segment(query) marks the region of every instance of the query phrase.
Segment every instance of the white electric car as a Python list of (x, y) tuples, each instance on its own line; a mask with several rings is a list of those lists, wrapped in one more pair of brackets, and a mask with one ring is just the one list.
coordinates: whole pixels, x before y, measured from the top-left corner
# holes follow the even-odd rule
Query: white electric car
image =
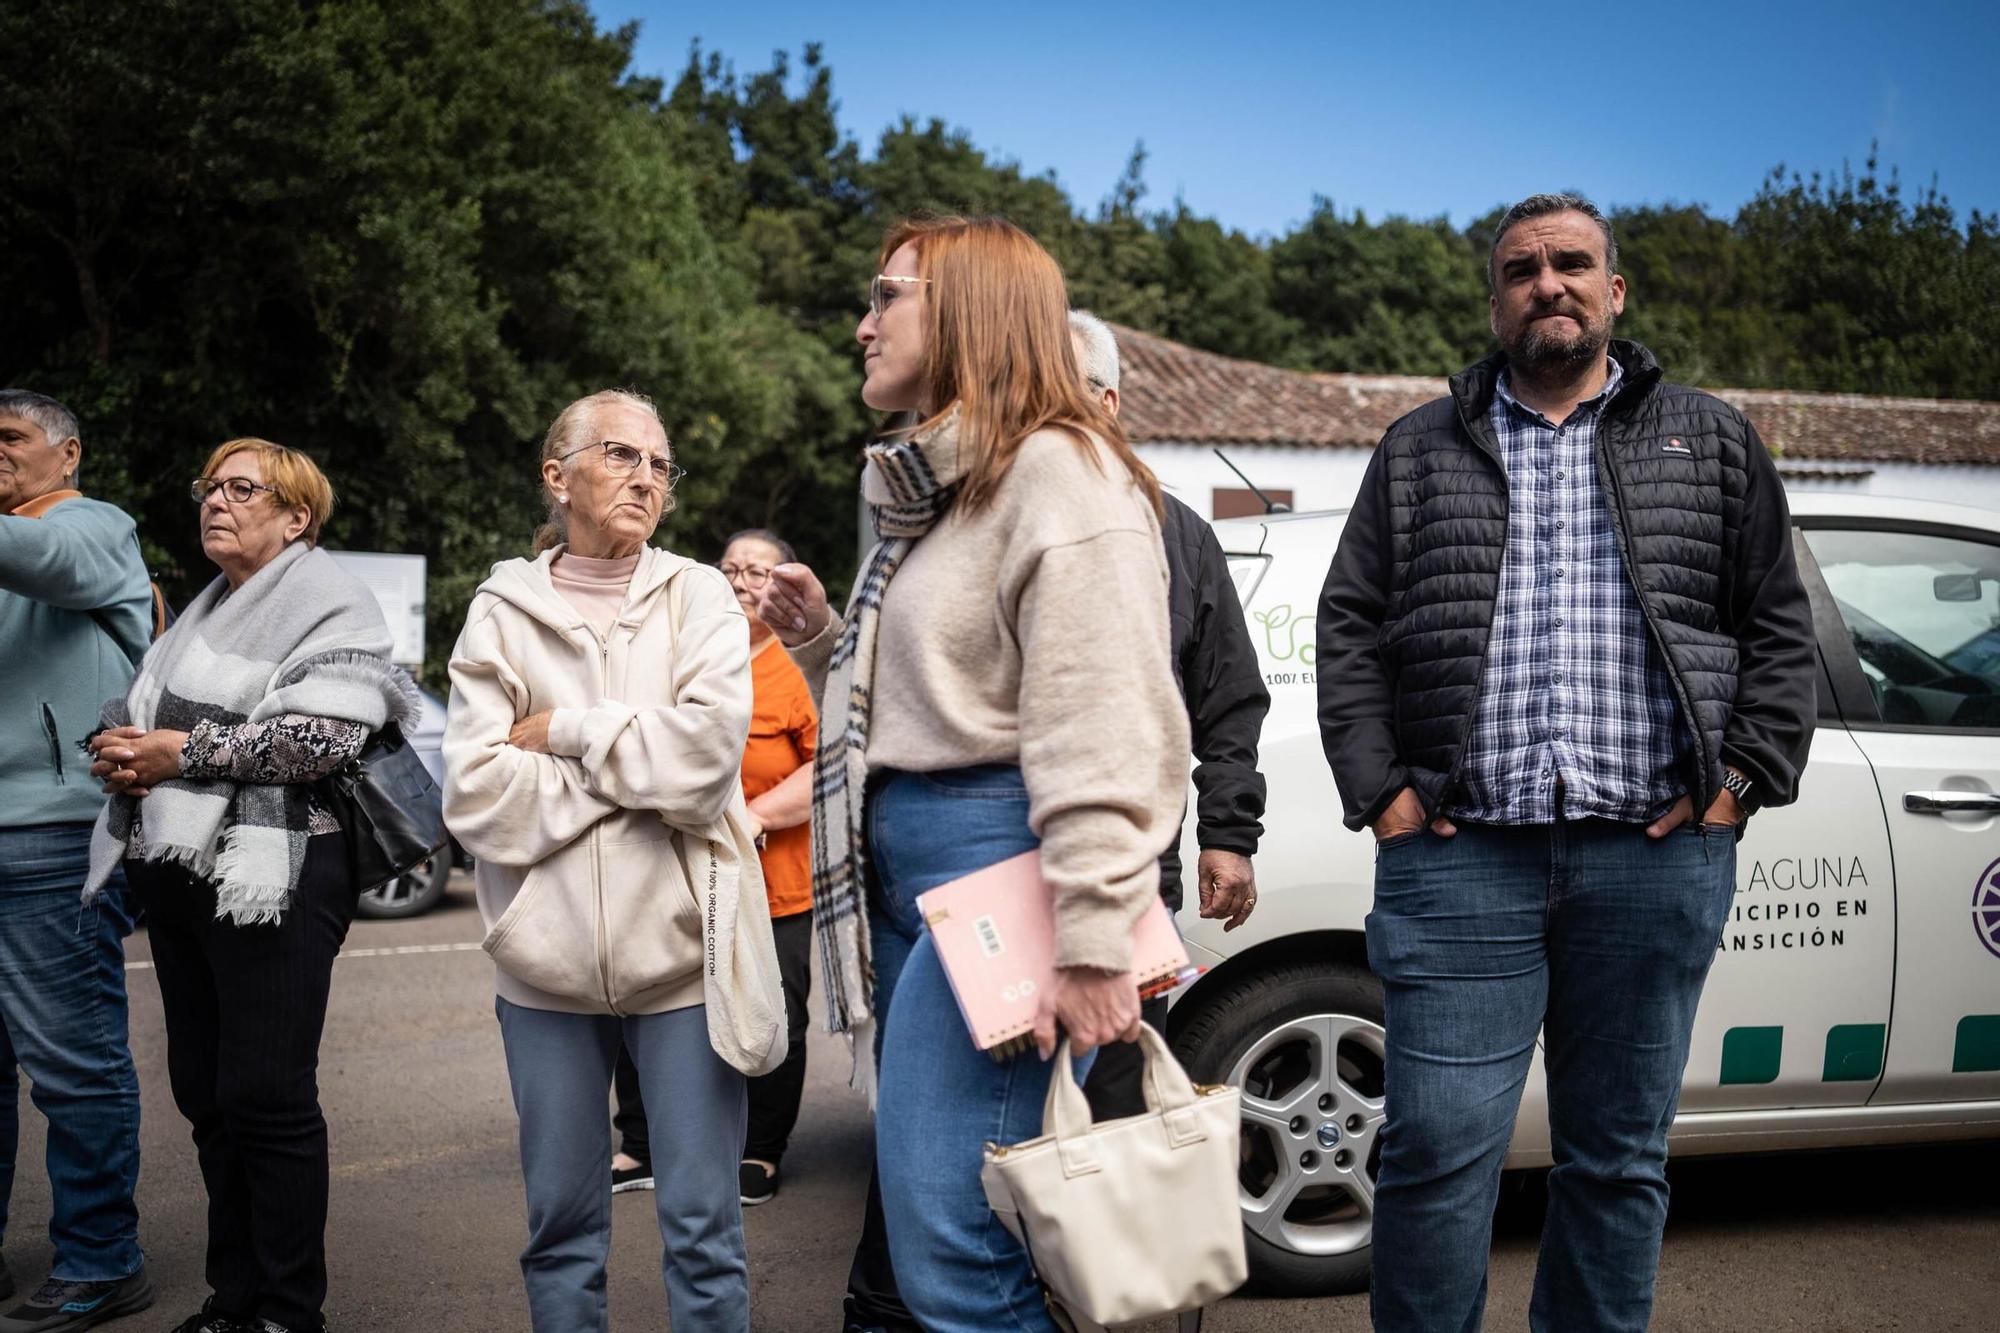
[[(1799, 492), (1791, 497), (1798, 557), (1812, 603), (1821, 657), (1819, 720), (1798, 804), (1756, 815), (1739, 850), (1737, 894), (1701, 1004), (1671, 1149), (1678, 1155), (2000, 1137), (2000, 514), (1955, 505)], [(1169, 1034), (1194, 1077), (1243, 1088), (1242, 1206), (1255, 1279), (1267, 1292), (1353, 1291), (1366, 1283), (1383, 1098), (1381, 985), (1368, 972), (1363, 933), (1373, 877), (1372, 836), (1347, 831), (1316, 727), (1315, 606), (1344, 515), (1331, 512), (1218, 522), (1273, 700), (1260, 751), (1270, 795), (1257, 867), (1260, 907), (1235, 933), (1183, 912), (1191, 952), (1212, 970), (1176, 998)], [(1508, 1166), (1527, 1169), (1550, 1163), (1539, 1058), (1517, 1124)]]

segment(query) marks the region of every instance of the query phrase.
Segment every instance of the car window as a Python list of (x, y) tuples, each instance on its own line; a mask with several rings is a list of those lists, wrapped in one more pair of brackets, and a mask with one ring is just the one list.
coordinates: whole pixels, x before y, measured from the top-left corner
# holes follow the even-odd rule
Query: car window
[(1241, 604), (1248, 608), (1271, 563), (1271, 557), (1263, 554), (1247, 554), (1230, 552), (1226, 556), (1229, 571)]
[(1804, 534), (1850, 635), (1884, 723), (1892, 725), (2000, 730), (2000, 545), (1919, 532), (1819, 529)]

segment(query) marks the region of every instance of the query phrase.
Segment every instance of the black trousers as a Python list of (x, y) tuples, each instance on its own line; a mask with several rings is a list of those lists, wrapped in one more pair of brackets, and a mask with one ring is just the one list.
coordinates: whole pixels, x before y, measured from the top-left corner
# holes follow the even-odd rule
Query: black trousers
[(871, 1163), (869, 1190), (864, 1209), (864, 1225), (851, 1263), (847, 1290), (843, 1303), (843, 1333), (922, 1333), (922, 1329), (902, 1301), (888, 1245), (886, 1222), (876, 1173)]
[(619, 1140), (618, 1151), (643, 1164), (650, 1163), (649, 1129), (636, 1065), (628, 1051), (621, 1042), (614, 1068), (614, 1085), (615, 1099), (613, 1125)]
[(263, 1318), (293, 1330), (319, 1330), (327, 1286), (324, 1239), (329, 1188), (327, 1128), (318, 1099), (316, 1072), (333, 966), (354, 914), (357, 895), (342, 834), (310, 837), (299, 884), (281, 922), (247, 927), (216, 919), (214, 888), (177, 867), (128, 860), (125, 868), (130, 887), (144, 907), (167, 1033), (170, 1082), (177, 1106), (189, 1124), (210, 1201), (206, 1274), (218, 1311), (241, 1318)]
[(773, 919), (772, 926), (787, 1014), (788, 1055), (777, 1069), (748, 1081), (748, 1125), (744, 1157), (777, 1164), (781, 1161), (800, 1112), (806, 1069), (806, 1043), (813, 923), (812, 913), (808, 911)]
[[(1145, 1109), (1143, 1087), (1144, 1059), (1141, 1047), (1135, 1042), (1115, 1042), (1100, 1048), (1085, 1081), (1084, 1093), (1096, 1122), (1140, 1114)], [(1169, 1005), (1167, 997), (1159, 996), (1141, 1003), (1142, 1021), (1163, 1034)]]
[[(812, 935), (812, 913), (807, 911), (773, 919), (772, 928), (787, 1016), (788, 1053), (784, 1062), (772, 1072), (748, 1080), (748, 1126), (743, 1157), (780, 1164), (799, 1114), (805, 1080)], [(643, 1163), (650, 1159), (646, 1114), (635, 1068), (628, 1053), (621, 1047), (614, 1075), (617, 1102), (613, 1120), (620, 1142), (619, 1151)]]

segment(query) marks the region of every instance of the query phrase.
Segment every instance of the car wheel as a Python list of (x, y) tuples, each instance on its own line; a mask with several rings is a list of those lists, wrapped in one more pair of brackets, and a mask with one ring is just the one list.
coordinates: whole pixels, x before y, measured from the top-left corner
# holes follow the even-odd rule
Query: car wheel
[(441, 850), (409, 872), (361, 894), (357, 904), (357, 915), (372, 919), (400, 919), (414, 917), (429, 911), (443, 899), (452, 867), (448, 850)]
[(1294, 1296), (1355, 1292), (1367, 1287), (1381, 1124), (1383, 1120), (1383, 996), (1380, 981), (1359, 966), (1288, 963), (1240, 980), (1209, 998), (1177, 1031), (1172, 1045), (1195, 1081), (1232, 1084), (1241, 1090), (1243, 1110), (1239, 1184), (1252, 1286), (1266, 1294)]

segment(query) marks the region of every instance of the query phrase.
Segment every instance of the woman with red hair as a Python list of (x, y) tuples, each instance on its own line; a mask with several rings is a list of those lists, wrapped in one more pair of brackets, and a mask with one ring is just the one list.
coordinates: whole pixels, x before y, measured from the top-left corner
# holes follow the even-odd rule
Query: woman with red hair
[[(1178, 829), (1187, 778), (1188, 735), (1168, 656), (1167, 584), (1156, 483), (1080, 375), (1067, 325), (1068, 304), (1059, 267), (1037, 243), (1006, 221), (924, 217), (891, 229), (857, 336), (864, 352), (864, 402), (882, 412), (916, 412), (919, 424), (868, 449), (863, 488), (878, 533), (844, 617), (834, 615), (812, 571), (793, 563), (775, 569), (757, 607), (823, 694), (814, 804), (814, 896), (831, 1023), (854, 1038), (858, 1081), (870, 1087), (872, 1047), (879, 1041), (878, 1171), (900, 1294), (926, 1330), (1053, 1329), (1027, 1254), (990, 1213), (979, 1180), (982, 1145), (1038, 1135), (1058, 1027), (1078, 1051), (1137, 1036), (1140, 1006), (1130, 969), (1131, 925), (1158, 892), (1157, 857)], [(1036, 1030), (1040, 1054), (997, 1063), (974, 1047), (914, 903), (917, 893), (1036, 847), (1055, 899), (1057, 983), (1041, 1000)]]

